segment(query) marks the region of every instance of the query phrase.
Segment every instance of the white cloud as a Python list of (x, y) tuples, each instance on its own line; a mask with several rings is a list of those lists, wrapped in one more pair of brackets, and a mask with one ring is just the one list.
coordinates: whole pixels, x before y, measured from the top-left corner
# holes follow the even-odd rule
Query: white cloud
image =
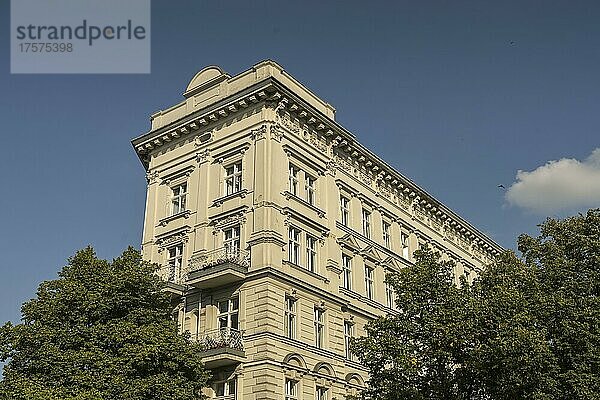
[(558, 160), (549, 161), (545, 164), (530, 172), (519, 170), (516, 176), (516, 181), (507, 190), (505, 198), (510, 205), (516, 206), (537, 214), (548, 215), (556, 212), (581, 210), (585, 208), (600, 207), (600, 148), (596, 148), (587, 159), (583, 161), (565, 158)]

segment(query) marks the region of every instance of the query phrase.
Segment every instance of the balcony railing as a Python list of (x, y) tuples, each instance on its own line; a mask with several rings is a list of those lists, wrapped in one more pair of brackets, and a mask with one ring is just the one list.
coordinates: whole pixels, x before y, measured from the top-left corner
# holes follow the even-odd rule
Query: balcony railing
[(229, 263), (248, 268), (250, 261), (250, 253), (247, 251), (233, 247), (225, 247), (194, 256), (189, 263), (189, 272), (192, 272), (209, 268), (220, 264)]
[(168, 282), (183, 285), (187, 280), (189, 272), (189, 268), (179, 266), (177, 267), (171, 266), (167, 266), (159, 269), (159, 274), (161, 278)]
[(230, 263), (241, 267), (247, 269), (250, 263), (250, 252), (241, 249), (229, 247), (225, 247), (217, 249), (194, 256), (190, 259), (186, 266), (167, 266), (160, 269), (159, 274), (165, 281), (181, 285), (185, 284), (188, 281), (190, 273), (203, 270), (222, 264)]
[(222, 328), (210, 331), (203, 333), (197, 334), (197, 340), (202, 343), (206, 351), (213, 350), (224, 349), (228, 348), (240, 351), (244, 351), (243, 338), (243, 332), (236, 329), (228, 328)]

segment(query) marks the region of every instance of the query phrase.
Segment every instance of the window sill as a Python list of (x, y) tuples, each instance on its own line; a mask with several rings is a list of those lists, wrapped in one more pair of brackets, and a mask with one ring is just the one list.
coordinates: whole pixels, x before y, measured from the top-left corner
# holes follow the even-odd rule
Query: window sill
[(304, 267), (286, 260), (284, 260), (282, 264), (287, 265), (297, 270), (302, 271), (307, 274), (326, 283), (327, 283), (331, 282), (327, 278), (317, 273), (311, 271)]
[(242, 189), (242, 190), (220, 197), (213, 201), (213, 206), (218, 207), (222, 205), (225, 202), (231, 199), (239, 197), (239, 198), (243, 198), (247, 196), (249, 192), (248, 191), (247, 189)]
[(288, 201), (290, 198), (300, 203), (313, 210), (320, 218), (324, 218), (326, 213), (324, 211), (313, 204), (312, 204), (300, 197), (286, 190), (282, 193), (286, 198)]
[(384, 305), (359, 293), (352, 290), (346, 289), (345, 287), (341, 286), (339, 288), (340, 293), (346, 294), (348, 296), (354, 298), (371, 306), (376, 308), (381, 309), (385, 307), (387, 309)]
[(159, 225), (164, 227), (170, 222), (177, 219), (182, 218), (182, 217), (188, 219), (191, 214), (191, 210), (185, 210), (185, 211), (177, 213), (161, 219), (160, 221), (159, 219)]

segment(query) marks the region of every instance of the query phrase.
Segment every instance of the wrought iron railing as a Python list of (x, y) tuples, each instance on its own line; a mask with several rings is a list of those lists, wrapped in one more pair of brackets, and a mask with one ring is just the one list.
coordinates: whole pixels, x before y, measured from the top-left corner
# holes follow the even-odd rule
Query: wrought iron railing
[(179, 284), (185, 284), (188, 279), (189, 273), (205, 269), (210, 267), (228, 262), (248, 268), (250, 261), (250, 254), (248, 251), (232, 247), (224, 247), (193, 256), (185, 266), (167, 266), (159, 269), (159, 275), (166, 281)]
[(161, 278), (168, 282), (179, 284), (184, 284), (187, 280), (188, 275), (190, 270), (186, 267), (178, 266), (177, 267), (171, 266), (167, 266), (159, 269), (158, 273)]
[(245, 267), (248, 267), (250, 262), (250, 253), (247, 251), (233, 247), (224, 247), (197, 255), (190, 259), (189, 267), (190, 272), (201, 270), (217, 265), (229, 262), (235, 264)]
[(228, 328), (221, 328), (219, 329), (213, 330), (197, 334), (197, 340), (203, 345), (206, 350), (229, 348), (237, 350), (244, 351), (243, 338), (243, 332), (236, 329)]

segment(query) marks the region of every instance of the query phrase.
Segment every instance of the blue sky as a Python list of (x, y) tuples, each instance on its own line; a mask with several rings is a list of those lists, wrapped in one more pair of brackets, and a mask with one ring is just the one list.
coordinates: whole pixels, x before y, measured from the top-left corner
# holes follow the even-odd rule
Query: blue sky
[(75, 251), (91, 243), (102, 258), (116, 257), (127, 245), (139, 246), (144, 213), (145, 173), (128, 141), (149, 129), (149, 114), (180, 101), (187, 83), (203, 66), (215, 64), (235, 75), (263, 59), (272, 58), (337, 109), (337, 121), (356, 134), (364, 144), (505, 247), (514, 248), (516, 236), (523, 232), (534, 233), (545, 215), (562, 216), (600, 204), (600, 150), (600, 112), (600, 3), (591, 1), (469, 1), (395, 2), (152, 1), (152, 73), (148, 75), (10, 75), (9, 70), (9, 8), (7, 0), (0, 3), (0, 55), (0, 108), (2, 148), (0, 159), (0, 234), (0, 322), (19, 319), (20, 303), (32, 297), (41, 280), (52, 279)]

